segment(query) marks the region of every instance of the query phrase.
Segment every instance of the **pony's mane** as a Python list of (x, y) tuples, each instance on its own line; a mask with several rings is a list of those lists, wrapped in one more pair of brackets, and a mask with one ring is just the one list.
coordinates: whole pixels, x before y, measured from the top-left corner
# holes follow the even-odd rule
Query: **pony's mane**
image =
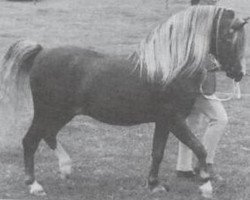
[(213, 28), (213, 23), (217, 14), (221, 17), (224, 9), (213, 6), (193, 6), (172, 16), (170, 19), (156, 27), (140, 44), (139, 49), (137, 52), (139, 57), (139, 64), (136, 66), (139, 67), (141, 72), (145, 71), (149, 80), (153, 81), (157, 79), (161, 81), (165, 84), (171, 82), (178, 74), (182, 73), (188, 76), (193, 75), (197, 70), (201, 70), (204, 68), (203, 64), (208, 56), (210, 49), (211, 36)]

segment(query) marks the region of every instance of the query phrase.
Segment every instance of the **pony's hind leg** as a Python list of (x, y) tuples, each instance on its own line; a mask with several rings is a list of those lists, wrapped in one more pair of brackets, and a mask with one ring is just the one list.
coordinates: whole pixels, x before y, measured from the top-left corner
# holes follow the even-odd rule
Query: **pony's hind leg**
[(61, 144), (61, 143), (56, 140), (56, 136), (54, 136), (45, 138), (44, 139), (49, 146), (54, 152), (58, 159), (60, 174), (62, 179), (68, 178), (72, 171), (72, 162), (70, 157), (64, 149)]
[(27, 133), (23, 139), (24, 158), (25, 172), (25, 183), (29, 186), (30, 190), (30, 193), (37, 195), (45, 195), (45, 193), (43, 189), (40, 184), (36, 182), (34, 174), (34, 155), (42, 138), (42, 127), (41, 127), (37, 118), (34, 118), (32, 124), (29, 129)]
[(31, 126), (29, 130), (23, 140), (24, 156), (25, 171), (26, 177), (25, 182), (29, 187), (31, 194), (40, 195), (44, 195), (45, 193), (41, 185), (35, 180), (34, 169), (34, 155), (37, 148), (41, 139), (51, 138), (55, 137), (58, 132), (66, 123), (72, 119), (72, 116), (65, 112), (54, 111), (53, 108), (49, 109), (43, 109), (35, 109), (33, 121)]
[(155, 131), (153, 139), (152, 158), (152, 162), (151, 167), (149, 174), (148, 181), (148, 186), (149, 188), (153, 193), (156, 192), (164, 190), (164, 191), (169, 189), (164, 186), (161, 186), (159, 183), (158, 176), (159, 168), (164, 155), (164, 152), (169, 133), (168, 125), (166, 121), (162, 121), (160, 122), (156, 122), (155, 129)]

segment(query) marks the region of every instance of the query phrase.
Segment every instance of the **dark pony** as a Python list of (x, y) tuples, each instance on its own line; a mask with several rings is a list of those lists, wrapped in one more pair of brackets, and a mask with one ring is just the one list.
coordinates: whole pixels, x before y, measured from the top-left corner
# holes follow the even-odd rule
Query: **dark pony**
[[(245, 40), (244, 29), (245, 20), (236, 18), (234, 11), (208, 6), (195, 6), (173, 16), (167, 21), (156, 27), (141, 43), (138, 49), (128, 58), (107, 55), (78, 47), (67, 46), (49, 49), (44, 48), (35, 42), (24, 40), (14, 43), (9, 49), (4, 58), (0, 73), (1, 99), (5, 101), (15, 100), (23, 87), (30, 86), (34, 105), (34, 115), (32, 123), (23, 140), (25, 170), (26, 178), (25, 182), (30, 188), (30, 193), (37, 194), (44, 194), (42, 186), (35, 180), (34, 171), (34, 155), (42, 138), (54, 150), (59, 159), (59, 164), (62, 175), (67, 176), (71, 171), (71, 165), (70, 158), (56, 139), (58, 131), (76, 115), (86, 115), (108, 124), (130, 126), (144, 123), (155, 122), (155, 131), (153, 139), (152, 162), (148, 179), (149, 188), (154, 189), (159, 187), (158, 173), (169, 133), (170, 131), (182, 142), (192, 149), (199, 161), (201, 168), (201, 176), (206, 179), (210, 177), (206, 172), (206, 152), (203, 146), (190, 130), (185, 121), (191, 110), (196, 98), (200, 93), (200, 85), (206, 75), (207, 70), (203, 64), (209, 54), (213, 55), (221, 65), (221, 70), (225, 71), (233, 80), (240, 81), (243, 75), (242, 64)], [(24, 84), (28, 78), (28, 85)]]

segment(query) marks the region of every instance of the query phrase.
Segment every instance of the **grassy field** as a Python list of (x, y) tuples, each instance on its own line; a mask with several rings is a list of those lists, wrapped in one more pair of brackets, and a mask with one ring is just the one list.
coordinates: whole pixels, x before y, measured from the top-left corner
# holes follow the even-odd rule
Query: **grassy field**
[[(8, 123), (8, 116), (0, 116), (0, 199), (23, 199), (98, 200), (145, 200), (149, 199), (158, 200), (196, 200), (201, 199), (195, 182), (179, 179), (175, 175), (175, 171), (177, 147), (177, 141), (172, 135), (169, 139), (164, 158), (161, 166), (160, 175), (161, 179), (170, 185), (171, 189), (168, 193), (150, 194), (145, 185), (150, 163), (151, 146), (154, 124), (148, 124), (128, 128), (106, 125), (85, 117), (77, 117), (62, 130), (59, 139), (71, 156), (73, 163), (73, 174), (69, 180), (64, 181), (59, 178), (57, 161), (52, 151), (42, 142), (36, 154), (36, 170), (37, 178), (42, 184), (47, 193), (46, 197), (34, 197), (28, 194), (28, 190), (24, 184), (23, 160), (21, 140), (26, 131), (31, 119), (31, 114), (24, 114), (17, 122), (18, 131), (12, 132), (6, 132), (5, 127)], [(160, 22), (165, 20), (174, 12), (186, 6), (187, 0), (172, 1), (166, 11), (165, 0), (46, 0), (42, 0), (35, 4), (31, 2), (15, 2), (0, 0), (0, 52), (1, 58), (13, 42), (21, 38), (27, 38), (35, 40), (47, 47), (69, 44), (91, 48), (103, 52), (113, 54), (130, 54), (140, 41), (148, 32)], [(218, 149), (216, 160), (216, 168), (226, 180), (223, 184), (215, 185), (215, 199), (222, 200), (250, 200), (250, 121), (250, 97), (244, 97), (240, 100), (232, 100), (225, 103), (229, 118), (227, 129)], [(250, 80), (247, 76), (241, 83), (242, 93), (250, 93), (249, 84)], [(223, 76), (219, 76), (222, 89), (229, 90), (228, 81)], [(248, 8), (242, 5), (241, 9), (245, 13), (250, 10), (250, 2)], [(0, 115), (4, 109), (4, 105), (0, 104)], [(250, 57), (248, 41), (248, 48), (247, 57)]]

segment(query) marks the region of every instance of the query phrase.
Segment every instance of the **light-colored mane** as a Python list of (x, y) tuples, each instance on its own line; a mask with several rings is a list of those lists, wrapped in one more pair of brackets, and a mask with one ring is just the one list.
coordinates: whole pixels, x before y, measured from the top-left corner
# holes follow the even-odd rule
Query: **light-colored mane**
[(213, 23), (217, 13), (219, 15), (219, 19), (222, 14), (223, 9), (213, 6), (193, 6), (172, 16), (169, 20), (161, 24), (154, 29), (140, 44), (138, 52), (139, 58), (139, 66), (142, 73), (144, 69), (147, 74), (149, 80), (153, 81), (157, 78), (159, 81), (159, 77), (164, 84), (171, 82), (180, 72), (190, 77), (195, 72), (204, 68), (203, 64), (209, 53)]

